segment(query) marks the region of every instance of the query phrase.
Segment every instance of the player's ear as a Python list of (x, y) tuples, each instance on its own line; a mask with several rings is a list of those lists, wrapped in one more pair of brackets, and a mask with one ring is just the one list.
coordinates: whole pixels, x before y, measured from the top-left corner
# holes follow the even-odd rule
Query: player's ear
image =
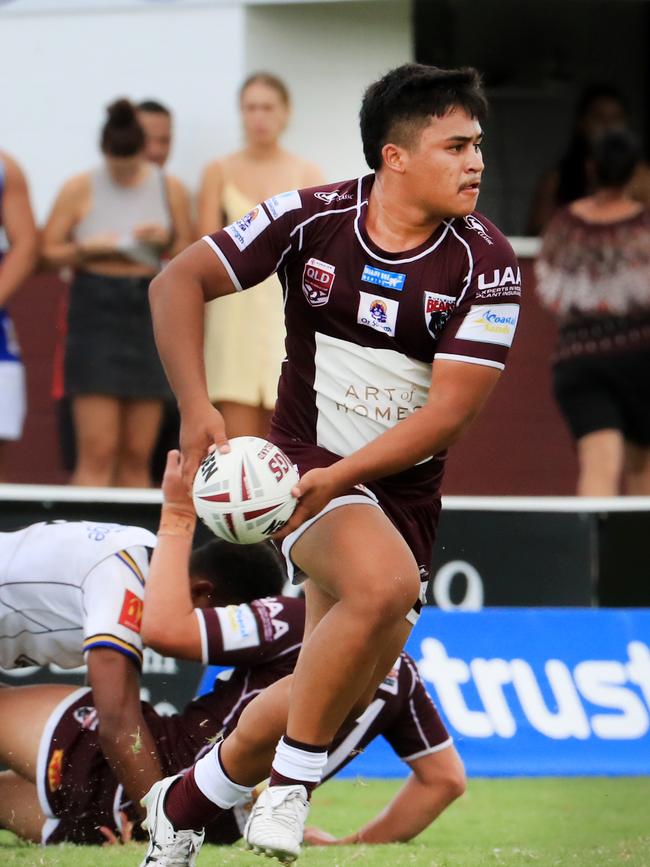
[(196, 608), (203, 608), (212, 607), (216, 604), (213, 599), (214, 587), (212, 583), (206, 579), (198, 578), (192, 580), (190, 588), (193, 606)]
[(384, 166), (390, 170), (402, 174), (405, 170), (405, 149), (392, 143), (386, 143), (382, 149), (382, 157)]

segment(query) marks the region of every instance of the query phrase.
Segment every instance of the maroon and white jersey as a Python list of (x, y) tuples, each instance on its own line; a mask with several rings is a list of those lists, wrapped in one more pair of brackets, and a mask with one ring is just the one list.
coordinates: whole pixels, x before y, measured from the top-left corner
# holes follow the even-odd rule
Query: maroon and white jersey
[[(283, 193), (262, 203), (243, 218), (215, 234), (204, 238), (223, 264), (237, 290), (250, 288), (277, 270), (284, 289), (287, 341), (274, 425), (280, 436), (317, 445), (337, 456), (347, 456), (426, 403), (434, 359), (449, 359), (502, 369), (516, 329), (521, 291), (520, 273), (512, 248), (498, 229), (479, 214), (443, 221), (426, 243), (404, 253), (389, 253), (376, 246), (366, 233), (365, 222), (374, 175), (337, 184)], [(443, 455), (420, 464), (418, 478), (439, 481)]]

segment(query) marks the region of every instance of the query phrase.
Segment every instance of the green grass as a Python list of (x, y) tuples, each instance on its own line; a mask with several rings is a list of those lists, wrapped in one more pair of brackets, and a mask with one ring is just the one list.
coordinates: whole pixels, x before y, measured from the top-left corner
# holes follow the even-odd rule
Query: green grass
[[(299, 864), (334, 867), (416, 865), (427, 867), (523, 867), (527, 865), (572, 867), (650, 867), (650, 778), (615, 778), (471, 780), (467, 794), (422, 835), (410, 844), (370, 847), (332, 847), (306, 850)], [(310, 822), (338, 835), (356, 830), (362, 823), (377, 813), (399, 786), (398, 781), (332, 782), (315, 795)], [(144, 845), (98, 848), (63, 846), (43, 849), (19, 842), (7, 832), (0, 832), (0, 865), (20, 865), (42, 867), (135, 867), (143, 855)], [(225, 865), (248, 867), (278, 864), (250, 855), (238, 848), (203, 847), (198, 867)]]

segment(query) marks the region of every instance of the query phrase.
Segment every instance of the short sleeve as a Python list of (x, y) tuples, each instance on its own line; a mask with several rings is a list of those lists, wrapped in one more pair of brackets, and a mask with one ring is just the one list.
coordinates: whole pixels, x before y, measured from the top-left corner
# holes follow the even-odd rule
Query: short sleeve
[(144, 546), (134, 546), (108, 557), (91, 570), (84, 580), (82, 587), (84, 612), (84, 653), (99, 647), (107, 647), (128, 656), (140, 667), (142, 663), (142, 643), (140, 634), (143, 606), (145, 576), (148, 569), (148, 552)]
[(506, 238), (492, 230), (488, 242), (481, 238), (471, 244), (460, 235), (456, 237), (465, 246), (468, 265), (467, 273), (461, 278), (464, 285), (458, 301), (445, 324), (438, 341), (434, 358), (461, 361), (503, 369), (516, 332), (519, 317), (522, 288), (521, 273), (515, 254)]
[(411, 675), (411, 684), (408, 696), (404, 700), (400, 711), (395, 717), (389, 729), (384, 732), (384, 736), (395, 752), (403, 761), (408, 762), (445, 748), (451, 744), (452, 740), (441, 718), (418, 673), (414, 662), (410, 657), (402, 656), (402, 668), (407, 668)]
[(304, 604), (303, 600), (281, 597), (271, 597), (244, 604), (195, 610), (201, 635), (202, 651), (203, 664), (234, 666), (243, 665), (253, 666), (262, 664), (294, 649), (301, 643), (304, 629)]
[(223, 264), (237, 291), (255, 286), (277, 271), (290, 254), (297, 233), (301, 223), (306, 218), (300, 191), (292, 190), (273, 197), (258, 205), (243, 217), (216, 233), (203, 238)]

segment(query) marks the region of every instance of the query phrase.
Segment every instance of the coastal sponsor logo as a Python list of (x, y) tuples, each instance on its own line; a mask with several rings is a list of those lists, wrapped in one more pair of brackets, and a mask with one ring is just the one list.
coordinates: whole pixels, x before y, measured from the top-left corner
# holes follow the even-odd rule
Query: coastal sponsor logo
[(387, 271), (370, 265), (366, 264), (362, 273), (361, 279), (366, 282), (396, 291), (402, 291), (405, 283), (406, 275), (401, 273)]
[(269, 226), (271, 221), (261, 205), (259, 205), (243, 217), (225, 228), (224, 230), (232, 239), (239, 250), (243, 251)]
[(342, 194), (338, 189), (333, 191), (319, 191), (314, 193), (315, 197), (329, 205), (337, 201), (352, 200), (355, 198), (352, 194), (346, 193)]
[(335, 266), (319, 260), (315, 258), (310, 258), (304, 267), (303, 272), (302, 286), (305, 297), (311, 306), (320, 306), (324, 305), (328, 302), (335, 278)]
[(499, 269), (494, 269), (490, 272), (483, 273), (478, 276), (478, 290), (475, 297), (483, 299), (496, 299), (505, 296), (521, 296), (521, 273), (519, 268), (514, 269), (508, 265), (503, 271)]
[(429, 636), (421, 641), (418, 668), (423, 679), (434, 687), (438, 704), (451, 725), (462, 737), (515, 739), (519, 729), (528, 725), (540, 735), (555, 741), (596, 739), (609, 742), (639, 740), (646, 737), (650, 726), (650, 648), (642, 641), (628, 641), (623, 659), (582, 659), (574, 665), (555, 658), (528, 660), (524, 658), (470, 658), (466, 660), (451, 656), (442, 641)]
[(478, 234), (487, 244), (492, 245), (493, 241), (489, 235), (486, 228), (478, 218), (472, 214), (470, 214), (464, 218), (465, 226)]
[(428, 330), (435, 340), (439, 337), (446, 323), (452, 314), (456, 304), (456, 297), (427, 291), (424, 294), (424, 312), (426, 325)]
[(515, 304), (497, 304), (493, 305), (473, 305), (463, 321), (456, 334), (457, 339), (486, 343), (490, 343), (508, 347), (512, 345), (519, 314), (519, 307)]
[(56, 749), (52, 752), (47, 769), (47, 775), (48, 785), (50, 792), (54, 792), (58, 790), (62, 783), (63, 769), (63, 761), (64, 749)]
[(389, 336), (395, 336), (396, 319), (400, 302), (392, 299), (381, 298), (365, 292), (360, 292), (360, 299), (357, 319), (357, 323), (370, 327), (374, 330), (378, 330)]
[(302, 205), (301, 198), (297, 190), (291, 190), (278, 195), (266, 200), (265, 204), (273, 220), (276, 220), (283, 215), (293, 210), (299, 209)]
[(257, 621), (250, 606), (243, 604), (237, 606), (233, 605), (215, 609), (220, 622), (224, 650), (238, 650), (259, 645), (259, 641)]

